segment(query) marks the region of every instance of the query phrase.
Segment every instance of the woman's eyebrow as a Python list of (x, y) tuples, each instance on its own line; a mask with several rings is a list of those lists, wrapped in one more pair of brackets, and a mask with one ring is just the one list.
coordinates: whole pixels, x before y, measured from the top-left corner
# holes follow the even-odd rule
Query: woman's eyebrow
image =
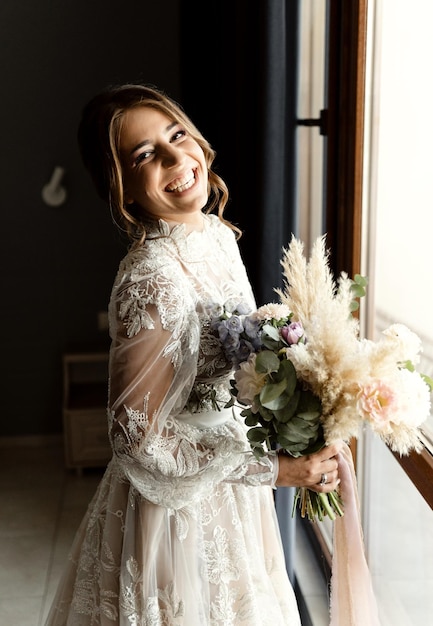
[[(130, 155), (134, 154), (133, 153), (151, 142), (149, 139), (145, 139), (138, 144), (130, 151)], [(178, 125), (178, 121), (174, 121), (168, 125), (164, 131), (166, 133), (170, 132), (174, 127)]]

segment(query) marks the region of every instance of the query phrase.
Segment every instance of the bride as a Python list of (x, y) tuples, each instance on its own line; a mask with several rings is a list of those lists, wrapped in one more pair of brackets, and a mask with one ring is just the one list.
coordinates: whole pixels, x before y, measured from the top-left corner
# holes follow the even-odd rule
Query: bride
[(117, 272), (109, 306), (111, 344), (107, 416), (113, 456), (78, 532), (46, 626), (134, 625), (139, 626), (300, 626), (300, 619), (294, 594), (288, 579), (274, 507), (273, 490), (276, 486), (303, 486), (326, 494), (338, 485), (337, 443), (313, 455), (296, 459), (273, 453), (259, 461), (251, 453), (242, 418), (227, 405), (231, 367), (210, 327), (211, 311), (231, 300), (255, 308), (254, 298), (235, 238), (241, 232), (222, 217), (228, 189), (211, 168), (214, 152), (179, 106), (159, 90), (141, 85), (123, 85), (98, 94), (84, 109), (79, 131), (80, 150), (100, 195), (108, 202), (119, 226), (129, 235), (131, 245)]

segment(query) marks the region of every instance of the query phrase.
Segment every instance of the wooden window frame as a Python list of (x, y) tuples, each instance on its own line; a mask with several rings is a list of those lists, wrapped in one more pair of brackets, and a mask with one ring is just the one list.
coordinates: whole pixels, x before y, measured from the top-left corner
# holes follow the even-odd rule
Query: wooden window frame
[[(328, 115), (326, 202), (325, 213), (327, 236), (327, 243), (331, 251), (330, 263), (334, 274), (338, 275), (344, 270), (351, 276), (360, 272), (361, 262), (363, 152), (366, 52), (367, 0), (329, 0), (329, 28)], [(433, 453), (425, 446), (420, 454), (414, 452), (404, 457), (393, 454), (428, 504), (433, 510)], [(356, 443), (351, 447), (356, 459)]]

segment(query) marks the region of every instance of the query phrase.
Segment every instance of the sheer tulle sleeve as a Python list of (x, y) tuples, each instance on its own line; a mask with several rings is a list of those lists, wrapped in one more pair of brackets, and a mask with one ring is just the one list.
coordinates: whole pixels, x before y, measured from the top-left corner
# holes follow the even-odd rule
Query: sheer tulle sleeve
[[(258, 463), (250, 453), (241, 422), (231, 415), (229, 419), (221, 420), (222, 411), (209, 410), (202, 415), (210, 422), (197, 426), (194, 420), (185, 419), (185, 407), (196, 383), (199, 349), (204, 326), (198, 312), (197, 294), (179, 263), (169, 263), (154, 270), (148, 263), (140, 264), (132, 257), (129, 268), (123, 268), (114, 287), (110, 307), (110, 321), (112, 340), (110, 359), (110, 383), (109, 404), (110, 436), (119, 472), (147, 499), (157, 504), (176, 509), (183, 507), (201, 498), (213, 485), (222, 480), (241, 481), (252, 485), (273, 484), (275, 468), (270, 458)], [(216, 369), (213, 364), (213, 390), (227, 385), (227, 371)]]

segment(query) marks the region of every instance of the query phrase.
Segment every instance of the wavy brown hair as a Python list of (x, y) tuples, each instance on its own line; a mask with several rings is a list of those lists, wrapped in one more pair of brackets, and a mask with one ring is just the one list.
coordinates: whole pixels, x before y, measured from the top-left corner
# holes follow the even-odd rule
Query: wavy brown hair
[(132, 108), (143, 106), (156, 109), (174, 121), (180, 123), (203, 150), (208, 170), (208, 191), (209, 199), (204, 211), (208, 214), (216, 208), (219, 218), (240, 236), (241, 231), (222, 216), (228, 199), (228, 190), (226, 184), (211, 168), (216, 155), (211, 146), (184, 112), (181, 106), (160, 90), (152, 86), (137, 84), (127, 84), (109, 88), (96, 96), (84, 107), (78, 131), (78, 142), (84, 165), (89, 171), (100, 197), (108, 203), (112, 212), (113, 219), (119, 228), (125, 232), (132, 241), (144, 241), (146, 234), (145, 225), (149, 220), (143, 212), (143, 208), (134, 204), (126, 204), (124, 196), (123, 174), (119, 153), (120, 134), (125, 113)]

